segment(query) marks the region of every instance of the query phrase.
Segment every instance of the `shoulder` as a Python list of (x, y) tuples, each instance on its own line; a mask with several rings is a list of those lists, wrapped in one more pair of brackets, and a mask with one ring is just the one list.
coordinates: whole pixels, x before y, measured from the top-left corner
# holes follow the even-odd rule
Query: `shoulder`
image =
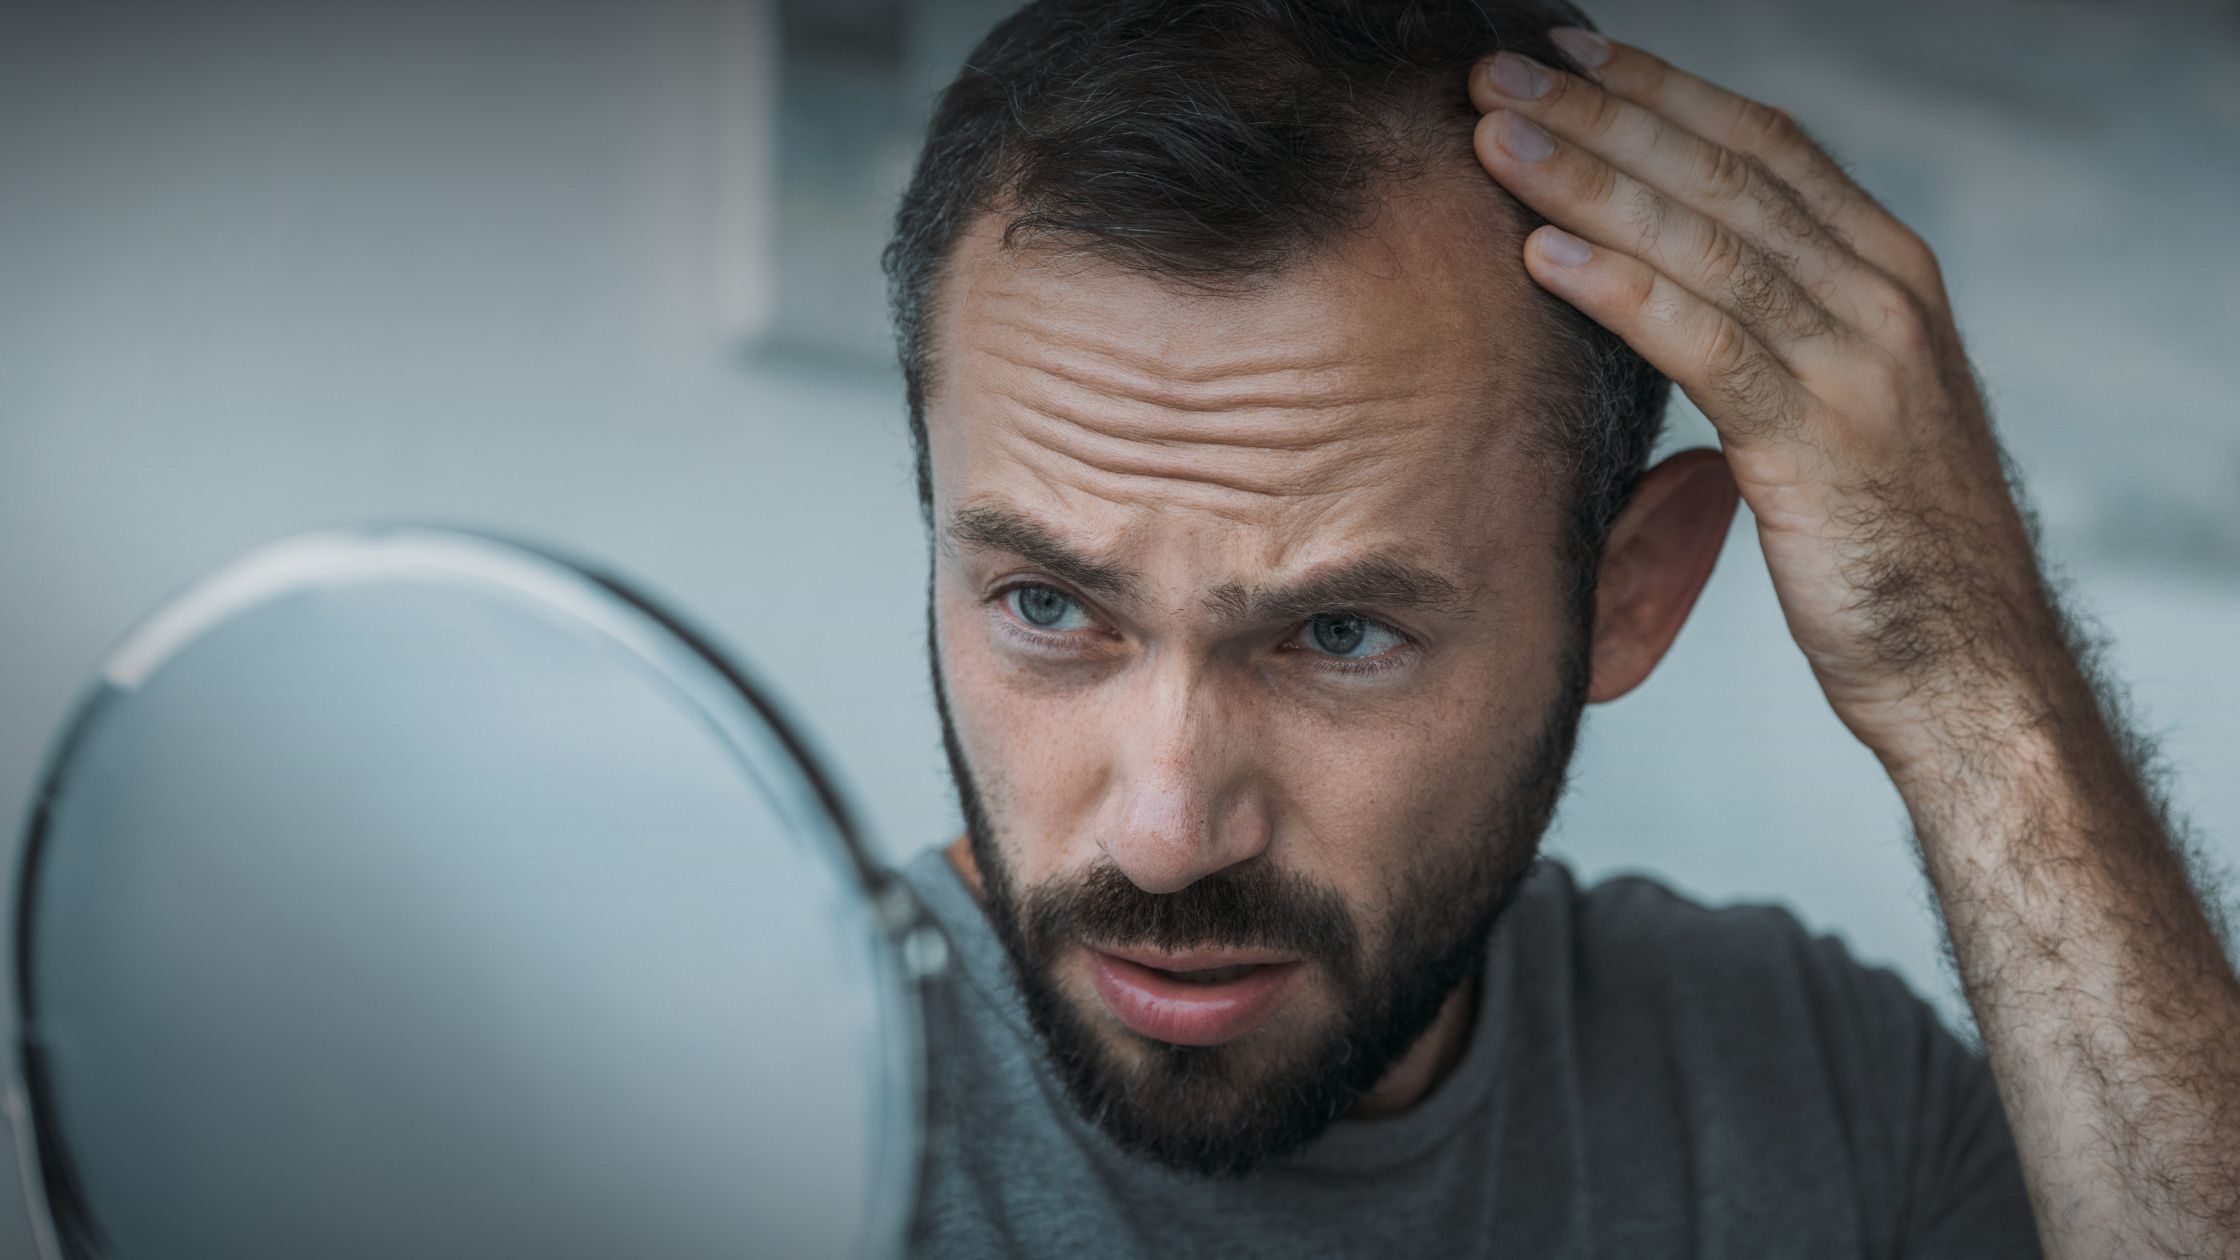
[(1822, 1034), (1855, 1035), (1866, 1025), (1937, 1023), (1933, 1012), (1894, 971), (1859, 961), (1837, 936), (1809, 928), (1790, 908), (1762, 901), (1709, 905), (1648, 876), (1627, 873), (1584, 885), (1560, 862), (1544, 861), (1521, 896), (1543, 949), (1562, 938), (1569, 981), (1582, 997), (1686, 1003), (1698, 1020), (1747, 1019), (1762, 1036), (1776, 1033), (1778, 1017), (1787, 1016)]
[(1835, 935), (1814, 931), (1786, 907), (1760, 903), (1709, 906), (1648, 877), (1626, 875), (1582, 887), (1561, 864), (1548, 863), (1518, 899), (1523, 921), (1514, 959), (1518, 988), (1566, 1030), (1568, 1062), (1593, 1110), (1606, 1111), (1612, 1148), (1631, 1151), (1666, 1136), (1673, 1158), (1761, 1185), (1822, 1178), (1824, 1195), (1799, 1195), (1798, 1202), (1844, 1203), (1862, 1232), (1891, 1242), (1979, 1235), (1997, 1241), (1974, 1254), (2031, 1254), (2028, 1205), (1994, 1083), (1981, 1058), (1893, 971), (1859, 961)]
[(1620, 874), (1583, 887), (1573, 884), (1570, 891), (1584, 944), (1594, 950), (1615, 955), (1650, 954), (1692, 964), (1746, 972), (1761, 968), (1789, 949), (1808, 948), (1814, 936), (1791, 910), (1775, 903), (1750, 901), (1714, 905), (1689, 897), (1657, 879), (1642, 874)]
[(1568, 1028), (1582, 1073), (1624, 1095), (1647, 1085), (1751, 1110), (1771, 1123), (1813, 1116), (1857, 1140), (1896, 1122), (1978, 1107), (1990, 1084), (1979, 1058), (1895, 972), (1858, 961), (1837, 937), (1812, 930), (1786, 907), (1760, 903), (1709, 906), (1648, 877), (1622, 876), (1582, 887), (1560, 867), (1540, 882), (1528, 929), (1536, 938), (1515, 954), (1518, 986)]

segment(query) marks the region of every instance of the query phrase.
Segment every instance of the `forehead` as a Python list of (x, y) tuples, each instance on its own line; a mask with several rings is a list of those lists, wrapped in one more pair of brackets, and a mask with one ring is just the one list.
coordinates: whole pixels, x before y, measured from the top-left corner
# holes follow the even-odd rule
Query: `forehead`
[(1415, 551), (1470, 551), (1546, 518), (1549, 487), (1534, 450), (1549, 347), (1535, 289), (1521, 267), (1518, 230), (1488, 182), (1429, 177), (1390, 192), (1368, 228), (1238, 292), (1205, 292), (1075, 253), (1002, 248), (998, 218), (984, 215), (957, 248), (935, 303), (926, 412), (938, 525), (975, 506), (1021, 510), (1076, 535), (1141, 551), (1210, 531), (1261, 567), (1305, 563), (1353, 545), (1407, 538)]

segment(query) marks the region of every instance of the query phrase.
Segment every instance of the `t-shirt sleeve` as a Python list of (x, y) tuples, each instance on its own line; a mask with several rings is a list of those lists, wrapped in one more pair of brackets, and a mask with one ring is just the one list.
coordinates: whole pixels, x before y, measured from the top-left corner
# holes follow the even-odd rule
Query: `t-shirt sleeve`
[(1820, 1017), (1820, 1036), (1841, 1110), (1849, 1117), (1855, 1167), (1893, 1209), (1894, 1254), (1914, 1258), (2036, 1257), (2041, 1254), (2032, 1212), (2007, 1120), (1989, 1067), (1901, 978), (1887, 969), (1862, 965), (1834, 938), (1810, 935), (1791, 919), (1805, 955), (1803, 963)]
[[(1851, 1234), (1865, 1257), (2037, 1257), (2042, 1251), (2005, 1114), (1988, 1067), (1895, 972), (1858, 962), (1838, 939), (1813, 933), (1785, 909), (1769, 905), (1702, 906), (1651, 880), (1619, 876), (1589, 893), (1586, 939), (1595, 942), (1585, 977), (1598, 1017), (1598, 1081), (1661, 1080), (1685, 1100), (1665, 1117), (1701, 1180), (1694, 1225), (1715, 1243), (1774, 1239), (1823, 1226)], [(1628, 1111), (1629, 1118), (1658, 1104), (1650, 1097)]]

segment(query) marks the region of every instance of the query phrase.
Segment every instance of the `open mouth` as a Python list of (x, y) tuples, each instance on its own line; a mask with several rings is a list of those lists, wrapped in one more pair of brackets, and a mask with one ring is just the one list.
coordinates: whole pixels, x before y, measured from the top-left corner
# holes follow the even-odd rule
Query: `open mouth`
[(1130, 957), (1089, 948), (1086, 952), (1094, 985), (1107, 1011), (1124, 1026), (1145, 1038), (1177, 1045), (1210, 1046), (1238, 1039), (1266, 1022), (1287, 1000), (1304, 965), (1296, 960), (1230, 963), (1214, 966), (1165, 967), (1152, 965), (1144, 954)]
[(1189, 971), (1179, 971), (1155, 968), (1147, 968), (1182, 983), (1200, 985), (1218, 985), (1238, 980), (1260, 969), (1264, 964), (1241, 964), (1236, 965)]

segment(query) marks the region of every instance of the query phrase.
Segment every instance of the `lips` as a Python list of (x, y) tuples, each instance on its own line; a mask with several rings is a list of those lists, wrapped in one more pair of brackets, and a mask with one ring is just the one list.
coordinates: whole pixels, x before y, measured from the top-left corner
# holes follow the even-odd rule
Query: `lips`
[(1103, 1003), (1120, 1022), (1143, 1037), (1176, 1045), (1209, 1046), (1236, 1040), (1266, 1021), (1289, 995), (1303, 966), (1297, 959), (1280, 955), (1231, 950), (1164, 953), (1153, 951), (1088, 949), (1092, 979)]

